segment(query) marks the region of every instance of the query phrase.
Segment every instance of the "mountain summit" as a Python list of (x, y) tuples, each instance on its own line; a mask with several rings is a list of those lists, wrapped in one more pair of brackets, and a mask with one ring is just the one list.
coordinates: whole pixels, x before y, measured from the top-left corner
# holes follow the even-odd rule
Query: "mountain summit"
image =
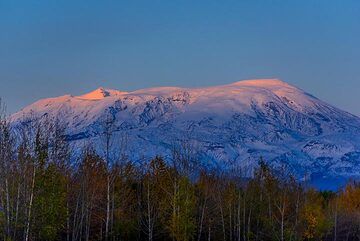
[(189, 144), (197, 160), (208, 167), (224, 168), (239, 167), (246, 172), (252, 169), (258, 162), (261, 157), (272, 166), (276, 168), (285, 168), (300, 178), (307, 176), (316, 181), (347, 179), (351, 177), (360, 177), (360, 118), (332, 106), (318, 99), (298, 88), (276, 79), (262, 79), (241, 81), (226, 85), (201, 88), (162, 87), (145, 89), (129, 92), (125, 92), (101, 88), (81, 96), (68, 95), (38, 101), (10, 117), (14, 125), (21, 125), (29, 114), (41, 120), (44, 116), (55, 118), (61, 116), (60, 120), (68, 127), (68, 139), (75, 146), (89, 141), (97, 146), (102, 141), (103, 125), (106, 116), (111, 115), (114, 122), (114, 139), (119, 140), (126, 136), (126, 145), (127, 155), (134, 160), (145, 160), (160, 154), (166, 157), (171, 156), (171, 149), (176, 145)]
[(106, 97), (117, 96), (117, 95), (126, 94), (126, 92), (118, 91), (119, 90), (106, 89), (102, 87), (99, 88), (93, 91), (83, 95), (79, 96), (78, 97), (78, 98), (88, 100), (97, 100), (102, 99)]

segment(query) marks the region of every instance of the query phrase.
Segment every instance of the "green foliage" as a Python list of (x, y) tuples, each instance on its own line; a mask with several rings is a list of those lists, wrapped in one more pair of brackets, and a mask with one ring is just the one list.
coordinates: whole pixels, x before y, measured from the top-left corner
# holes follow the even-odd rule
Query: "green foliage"
[(34, 222), (36, 227), (38, 227), (39, 239), (44, 240), (56, 240), (59, 235), (65, 226), (67, 215), (67, 207), (66, 203), (67, 199), (66, 179), (54, 164), (50, 164), (44, 171), (37, 176), (36, 181), (36, 194), (34, 202), (35, 215)]
[(195, 232), (195, 222), (194, 211), (196, 203), (195, 202), (195, 198), (194, 187), (186, 177), (181, 177), (175, 181), (174, 188), (173, 200), (172, 205), (172, 213), (168, 226), (170, 233), (171, 237), (178, 241), (185, 241), (192, 240)]
[(303, 237), (307, 240), (322, 240), (328, 230), (331, 226), (331, 221), (327, 219), (326, 214), (324, 208), (325, 200), (322, 194), (311, 189), (307, 192), (306, 197), (306, 201), (302, 209), (301, 216), (302, 221), (304, 226)]

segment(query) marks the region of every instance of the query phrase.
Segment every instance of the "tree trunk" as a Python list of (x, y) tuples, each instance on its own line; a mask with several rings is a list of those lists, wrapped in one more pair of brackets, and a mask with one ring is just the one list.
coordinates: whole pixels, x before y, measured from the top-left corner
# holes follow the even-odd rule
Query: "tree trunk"
[(106, 217), (105, 234), (105, 240), (108, 241), (109, 229), (110, 212), (110, 181), (110, 173), (107, 173), (107, 200)]
[[(203, 226), (204, 212), (205, 214), (206, 200), (207, 200), (205, 197), (204, 203), (202, 207), (201, 215), (200, 220), (198, 235), (198, 241), (202, 240), (201, 239), (202, 230)], [(209, 228), (210, 230), (210, 227)]]
[(36, 172), (36, 168), (34, 164), (33, 171), (32, 181), (31, 188), (30, 199), (29, 204), (29, 208), (27, 218), (26, 226), (25, 237), (25, 241), (27, 241), (29, 240), (30, 226), (32, 212), (32, 208), (34, 195), (35, 182)]
[(19, 204), (20, 194), (20, 183), (18, 183), (17, 194), (16, 204), (15, 213), (14, 231), (13, 232), (13, 240), (16, 240), (17, 225), (18, 221)]
[(153, 240), (153, 225), (152, 221), (153, 222), (151, 218), (152, 215), (150, 203), (150, 183), (148, 180), (147, 187), (147, 204), (148, 220), (148, 240), (151, 241)]
[(238, 200), (238, 205), (237, 220), (238, 224), (236, 225), (238, 225), (237, 229), (238, 229), (237, 233), (238, 241), (242, 240), (241, 239), (241, 194), (239, 191)]

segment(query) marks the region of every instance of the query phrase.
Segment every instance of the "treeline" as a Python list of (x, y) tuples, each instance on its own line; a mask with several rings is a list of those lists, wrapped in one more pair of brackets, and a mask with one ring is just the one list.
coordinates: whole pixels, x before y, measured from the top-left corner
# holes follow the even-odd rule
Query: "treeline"
[(21, 129), (12, 130), (5, 117), (0, 117), (0, 239), (8, 241), (13, 240), (65, 240), (69, 241), (92, 240), (170, 240), (182, 241), (193, 240), (199, 241), (206, 240), (242, 241), (259, 240), (332, 240), (360, 240), (360, 185), (351, 183), (337, 193), (316, 191), (299, 183), (290, 175), (276, 174), (261, 161), (252, 179), (243, 178), (240, 171), (230, 171), (226, 172), (203, 170), (192, 157), (191, 151), (187, 146), (173, 151), (173, 159), (164, 161), (160, 156), (140, 164), (134, 163), (123, 154), (113, 155), (111, 121), (105, 121), (103, 153), (96, 153), (92, 147), (84, 147), (78, 160), (72, 160), (73, 153), (66, 139), (66, 129), (57, 122), (43, 124), (31, 122), (24, 123)]

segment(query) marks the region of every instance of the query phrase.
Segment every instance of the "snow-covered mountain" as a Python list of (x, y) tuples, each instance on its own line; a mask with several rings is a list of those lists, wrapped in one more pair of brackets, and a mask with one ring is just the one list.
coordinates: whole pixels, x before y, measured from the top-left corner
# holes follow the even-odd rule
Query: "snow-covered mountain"
[(360, 176), (360, 118), (338, 109), (297, 88), (277, 79), (264, 79), (262, 80), (247, 80), (221, 86), (198, 88), (159, 87), (128, 92), (100, 88), (82, 96), (67, 95), (38, 101), (11, 116), (13, 123), (18, 126), (30, 115), (40, 118), (46, 117), (57, 117), (68, 126), (68, 139), (76, 146), (90, 141), (100, 147), (105, 120), (110, 115), (114, 120), (114, 138), (118, 140), (126, 138), (126, 150), (132, 159), (141, 160), (150, 158), (157, 154), (170, 155), (172, 147), (184, 143), (190, 145), (199, 161), (209, 166), (225, 167), (239, 165), (245, 170), (251, 170), (261, 157), (273, 167), (285, 167), (296, 174), (299, 178), (310, 175), (314, 180), (324, 180), (343, 179)]

